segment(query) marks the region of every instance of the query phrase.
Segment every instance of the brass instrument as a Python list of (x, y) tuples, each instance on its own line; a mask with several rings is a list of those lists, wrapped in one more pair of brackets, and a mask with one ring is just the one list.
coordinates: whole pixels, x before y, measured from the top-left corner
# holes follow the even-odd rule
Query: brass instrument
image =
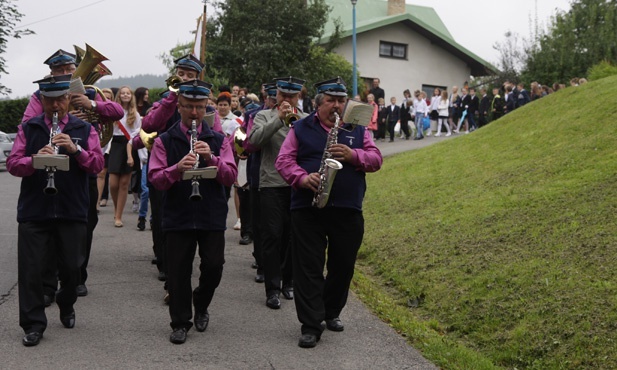
[[(55, 179), (54, 179), (56, 168), (51, 166), (46, 167), (47, 179), (47, 184), (43, 191), (45, 195), (55, 195), (59, 192), (55, 186)], [(59, 133), (58, 118), (58, 113), (54, 111), (52, 119), (52, 127), (50, 131), (50, 137), (49, 144), (53, 149), (55, 155), (59, 154), (59, 147), (51, 142), (53, 138)]]
[[(300, 115), (298, 113), (298, 108), (294, 107), (292, 107), (292, 111), (286, 115), (285, 119), (283, 121), (286, 127), (291, 127), (296, 120), (300, 119)], [(280, 105), (277, 105), (278, 109), (280, 109)]]
[(332, 156), (329, 150), (332, 145), (337, 143), (338, 132), (340, 125), (340, 116), (335, 112), (334, 114), (336, 118), (334, 126), (331, 129), (328, 135), (324, 152), (322, 158), (319, 170), (318, 171), (320, 178), (318, 189), (313, 198), (312, 205), (318, 208), (322, 208), (326, 206), (335, 177), (338, 171), (344, 167), (339, 161), (332, 159)]
[[(79, 64), (72, 78), (75, 80), (79, 77), (83, 86), (78, 87), (80, 93), (85, 93), (85, 88), (92, 88), (105, 102), (107, 99), (99, 88), (93, 85), (102, 77), (108, 75), (112, 75), (111, 71), (101, 62), (109, 59), (86, 43), (86, 51), (75, 45), (74, 46), (77, 57), (76, 59)], [(100, 116), (92, 111), (85, 112), (88, 116), (88, 122), (93, 123), (98, 123), (99, 130), (98, 131), (101, 147), (104, 147), (111, 139), (113, 135), (113, 122), (104, 122), (100, 120)], [(69, 107), (69, 110), (75, 110), (75, 107)]]
[(182, 78), (176, 75), (172, 75), (166, 79), (166, 84), (168, 88), (169, 91), (177, 93), (178, 89), (176, 85), (183, 82)]
[(245, 150), (243, 146), (244, 142), (247, 138), (247, 134), (244, 128), (240, 126), (235, 130), (234, 135), (234, 147), (237, 155), (240, 156), (246, 156)]
[[(193, 170), (197, 169), (199, 165), (199, 155), (195, 151), (195, 145), (197, 141), (197, 137), (196, 120), (192, 120), (191, 128), (190, 153), (195, 154), (196, 158), (196, 162), (193, 166)], [(199, 190), (199, 177), (193, 177), (191, 181), (192, 188), (192, 192), (189, 199), (193, 201), (198, 201), (203, 200)]]
[(149, 134), (147, 133), (142, 129), (140, 129), (139, 135), (141, 140), (144, 145), (145, 148), (150, 152), (154, 143), (154, 140), (157, 136), (157, 132), (153, 132)]

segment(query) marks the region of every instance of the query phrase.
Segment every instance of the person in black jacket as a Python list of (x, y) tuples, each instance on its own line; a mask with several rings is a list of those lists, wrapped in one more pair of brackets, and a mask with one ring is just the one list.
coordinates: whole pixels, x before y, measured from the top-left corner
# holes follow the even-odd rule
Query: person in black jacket
[(400, 107), (400, 126), (401, 132), (405, 135), (405, 139), (408, 140), (411, 135), (410, 134), (408, 122), (411, 120), (411, 110), (413, 110), (413, 103), (410, 91), (407, 89), (403, 92), (404, 96), (403, 102)]
[(495, 120), (503, 116), (504, 112), (504, 108), (505, 102), (501, 95), (500, 96), (499, 89), (497, 88), (493, 88), (493, 98), (491, 104), (491, 115), (492, 113), (491, 121)]
[(488, 122), (489, 113), (490, 107), (490, 99), (488, 98), (486, 88), (482, 88), (481, 91), (482, 97), (480, 101), (479, 108), (479, 122), (478, 126), (480, 127), (484, 126), (489, 123)]
[(391, 105), (387, 108), (387, 127), (389, 134), (390, 138), (389, 142), (394, 142), (394, 129), (396, 124), (400, 119), (400, 108), (396, 104), (396, 98), (391, 96)]
[(388, 109), (385, 105), (385, 102), (383, 98), (378, 99), (378, 127), (375, 139), (376, 140), (380, 139), (381, 141), (385, 141), (385, 137), (386, 127), (387, 123)]

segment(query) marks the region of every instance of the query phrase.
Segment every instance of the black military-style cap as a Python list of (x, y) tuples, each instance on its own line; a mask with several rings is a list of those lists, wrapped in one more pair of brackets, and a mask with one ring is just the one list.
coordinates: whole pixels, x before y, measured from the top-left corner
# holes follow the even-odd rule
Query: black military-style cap
[(70, 64), (76, 64), (76, 58), (75, 54), (69, 53), (61, 49), (58, 50), (46, 60), (45, 59), (44, 64), (48, 64), (50, 68), (63, 65)]
[(276, 86), (278, 90), (284, 93), (291, 94), (295, 94), (300, 92), (303, 86), (306, 81), (292, 76), (287, 77), (282, 77), (274, 79)]
[(190, 99), (206, 99), (210, 96), (211, 90), (213, 85), (207, 82), (195, 79), (181, 83), (176, 85), (178, 88), (178, 94)]
[(57, 97), (65, 94), (69, 92), (70, 83), (72, 74), (65, 74), (67, 75), (53, 76), (47, 77), (37, 81), (32, 82), (38, 84), (41, 95), (48, 97)]
[(201, 73), (205, 65), (196, 57), (192, 54), (187, 54), (179, 58), (174, 61), (176, 67), (192, 69), (198, 72), (196, 73)]
[(334, 96), (347, 96), (347, 90), (346, 85), (344, 81), (340, 76), (335, 78), (331, 79), (317, 83), (313, 86), (316, 88), (317, 93), (321, 93)]

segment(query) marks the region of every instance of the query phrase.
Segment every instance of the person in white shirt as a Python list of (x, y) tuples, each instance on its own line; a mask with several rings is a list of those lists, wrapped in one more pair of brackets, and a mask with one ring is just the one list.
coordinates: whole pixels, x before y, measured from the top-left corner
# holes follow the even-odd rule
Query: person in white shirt
[(419, 91), (415, 91), (414, 106), (415, 122), (416, 126), (417, 134), (414, 140), (420, 140), (424, 138), (424, 134), (423, 119), (424, 117), (428, 116), (428, 107), (426, 101), (426, 93)]
[(444, 136), (451, 136), (451, 130), (448, 122), (449, 112), (448, 92), (445, 89), (442, 93), (437, 109), (438, 113), (437, 133), (434, 135), (437, 137), (441, 136), (441, 130), (443, 124), (447, 129), (447, 134)]

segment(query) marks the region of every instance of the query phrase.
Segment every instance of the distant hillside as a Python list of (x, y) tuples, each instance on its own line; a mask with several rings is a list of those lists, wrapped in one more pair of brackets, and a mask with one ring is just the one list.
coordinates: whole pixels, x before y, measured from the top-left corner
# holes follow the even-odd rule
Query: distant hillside
[(133, 90), (139, 87), (154, 88), (163, 88), (166, 86), (165, 81), (168, 76), (162, 75), (158, 75), (147, 74), (143, 75), (138, 75), (129, 77), (107, 78), (103, 78), (95, 85), (100, 88), (108, 88), (124, 86), (130, 86)]

